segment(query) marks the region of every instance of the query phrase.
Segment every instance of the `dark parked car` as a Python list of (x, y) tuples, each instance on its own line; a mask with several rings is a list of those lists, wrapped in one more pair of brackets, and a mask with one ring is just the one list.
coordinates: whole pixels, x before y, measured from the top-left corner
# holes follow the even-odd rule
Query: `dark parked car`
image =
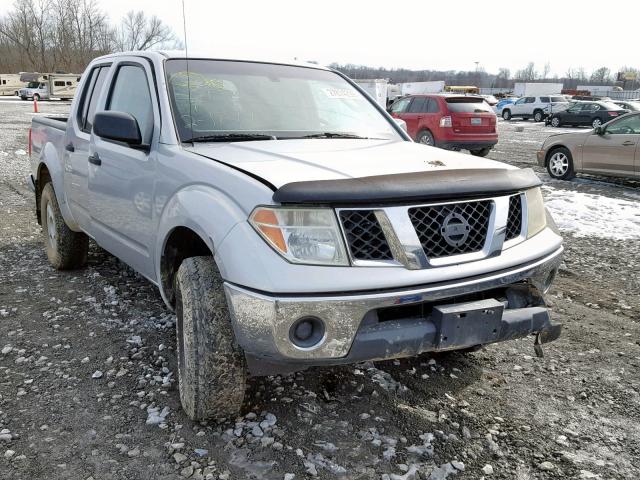
[(554, 113), (546, 118), (546, 123), (554, 127), (567, 126), (580, 126), (587, 125), (596, 128), (606, 123), (611, 120), (629, 112), (629, 111), (609, 102), (575, 102), (570, 107), (565, 110)]
[(416, 142), (441, 148), (455, 150), (466, 149), (476, 156), (486, 156), (498, 141), (498, 136), (496, 128), (496, 116), (489, 104), (481, 96), (462, 95), (433, 94), (409, 96), (405, 97), (395, 102), (390, 108), (391, 115), (406, 122), (408, 133)]

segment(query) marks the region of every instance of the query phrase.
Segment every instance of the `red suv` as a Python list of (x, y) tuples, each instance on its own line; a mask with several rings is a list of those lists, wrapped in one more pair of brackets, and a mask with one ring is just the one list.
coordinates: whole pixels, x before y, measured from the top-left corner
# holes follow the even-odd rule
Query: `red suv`
[(406, 121), (408, 134), (417, 142), (446, 149), (460, 150), (467, 149), (474, 155), (484, 157), (498, 141), (496, 126), (496, 116), (491, 107), (486, 103), (482, 97), (454, 95), (416, 95), (404, 97), (396, 101), (390, 108), (391, 115)]

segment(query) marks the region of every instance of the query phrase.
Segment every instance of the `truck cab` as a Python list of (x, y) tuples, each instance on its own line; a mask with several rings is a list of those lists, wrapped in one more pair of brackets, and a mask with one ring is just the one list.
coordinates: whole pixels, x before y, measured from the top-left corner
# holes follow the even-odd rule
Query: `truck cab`
[(59, 270), (85, 267), (90, 238), (157, 286), (168, 309), (175, 310), (180, 400), (190, 418), (234, 417), (242, 408), (247, 376), (290, 372), (316, 365), (335, 365), (412, 356), (431, 351), (466, 350), (491, 343), (533, 336), (536, 348), (559, 337), (562, 326), (553, 321), (544, 299), (562, 259), (562, 239), (544, 205), (538, 176), (531, 170), (415, 143), (384, 109), (352, 81), (337, 71), (311, 64), (219, 58), (202, 55), (186, 58), (184, 52), (127, 52), (97, 58), (87, 67), (67, 118), (34, 116), (30, 134), (31, 184), (35, 193), (35, 211), (43, 231), (43, 244), (50, 264)]
[(23, 88), (19, 89), (18, 93), (21, 99), (24, 100), (32, 99), (39, 100), (45, 100), (50, 98), (48, 82), (39, 80), (37, 81), (31, 81), (26, 84)]

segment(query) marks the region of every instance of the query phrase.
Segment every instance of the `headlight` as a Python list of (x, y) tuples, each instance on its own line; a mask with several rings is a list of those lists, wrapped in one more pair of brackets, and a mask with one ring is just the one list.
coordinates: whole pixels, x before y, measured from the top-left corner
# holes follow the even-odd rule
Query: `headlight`
[(527, 239), (532, 237), (541, 231), (546, 227), (546, 213), (541, 190), (538, 186), (537, 188), (530, 189), (525, 192), (527, 209)]
[(257, 207), (250, 216), (249, 222), (265, 241), (287, 260), (294, 263), (325, 265), (349, 265), (348, 259), (334, 211), (330, 209), (261, 207)]

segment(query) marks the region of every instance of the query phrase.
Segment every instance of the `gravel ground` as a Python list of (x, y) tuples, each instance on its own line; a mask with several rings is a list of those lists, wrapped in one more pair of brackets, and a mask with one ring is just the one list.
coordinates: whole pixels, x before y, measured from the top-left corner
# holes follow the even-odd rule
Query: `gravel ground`
[[(605, 222), (585, 236), (579, 215), (567, 229), (565, 263), (548, 298), (556, 320), (566, 325), (561, 339), (545, 347), (545, 358), (535, 358), (532, 339), (497, 344), (472, 354), (427, 355), (416, 359), (308, 371), (288, 376), (252, 380), (244, 417), (222, 424), (193, 423), (181, 411), (177, 393), (174, 318), (151, 285), (113, 257), (92, 244), (88, 269), (59, 273), (48, 265), (33, 211), (33, 196), (23, 181), (28, 172), (26, 137), (32, 105), (4, 99), (0, 104), (0, 478), (4, 479), (147, 479), (202, 478), (227, 479), (262, 478), (269, 479), (336, 478), (398, 480), (425, 479), (636, 479), (640, 477), (640, 279), (640, 240), (634, 233), (640, 202), (639, 183), (583, 176), (572, 182), (553, 182), (536, 167), (546, 184), (545, 195), (584, 194), (598, 202), (626, 202), (634, 211), (626, 239)], [(521, 166), (533, 166), (535, 150), (552, 129), (530, 122), (500, 122), (500, 143), (490, 157)], [(41, 102), (41, 112), (65, 113), (69, 105)]]

